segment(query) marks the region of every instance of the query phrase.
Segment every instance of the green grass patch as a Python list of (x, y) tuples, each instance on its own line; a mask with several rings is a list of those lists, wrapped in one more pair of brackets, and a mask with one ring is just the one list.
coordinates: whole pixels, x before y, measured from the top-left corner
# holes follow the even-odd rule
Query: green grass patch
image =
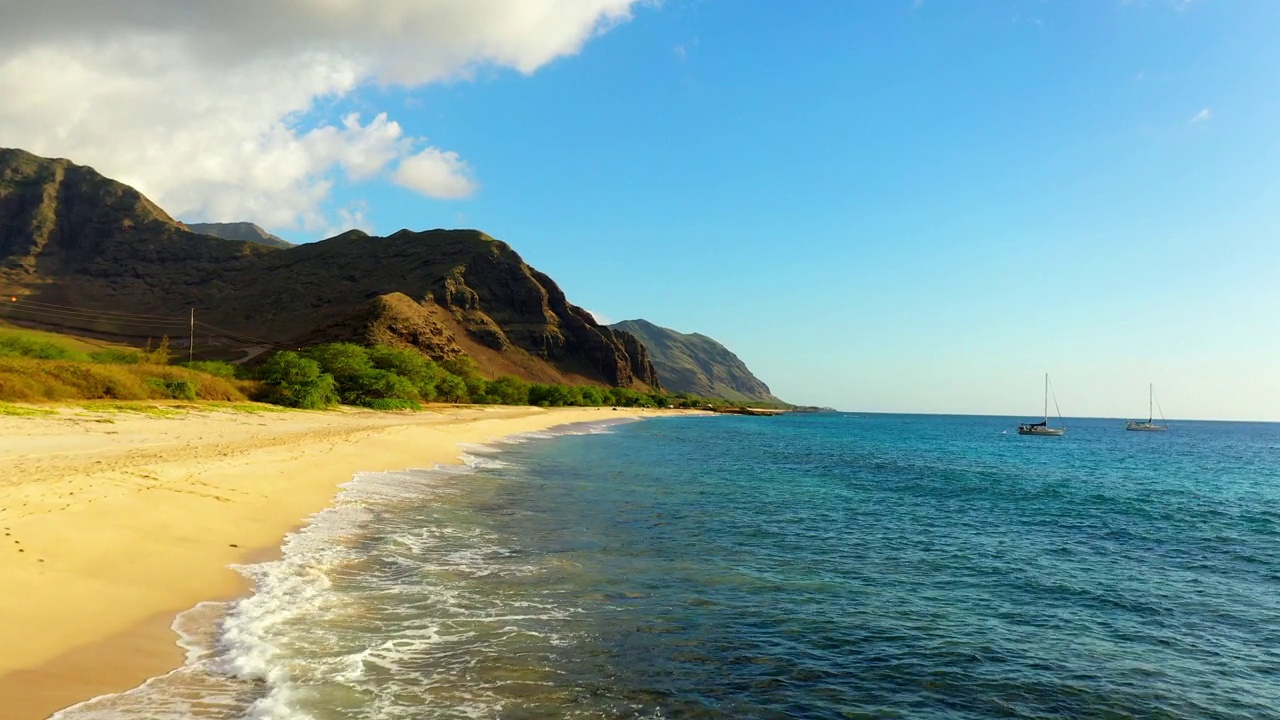
[(123, 402), (89, 401), (80, 404), (82, 408), (89, 412), (109, 414), (118, 413), (131, 413), (157, 417), (174, 417), (182, 415), (197, 406), (171, 405), (161, 405), (139, 402)]
[(416, 411), (421, 410), (421, 405), (418, 401), (401, 398), (374, 398), (365, 400), (359, 403), (359, 406), (378, 411), (400, 411), (407, 410)]
[(102, 341), (93, 341), (72, 335), (54, 332), (29, 329), (11, 325), (0, 322), (0, 338), (7, 337), (16, 337), (31, 341), (56, 344), (70, 351), (87, 354), (102, 350), (116, 349), (131, 350), (128, 346)]
[(44, 416), (57, 414), (56, 410), (47, 408), (15, 405), (10, 403), (0, 402), (0, 416)]
[(208, 409), (231, 412), (236, 412), (253, 414), (274, 413), (285, 413), (290, 412), (294, 409), (282, 406), (264, 403), (218, 403), (207, 406)]
[(21, 357), (41, 359), (77, 361), (84, 362), (89, 360), (89, 356), (85, 353), (77, 351), (67, 347), (61, 343), (25, 334), (4, 333), (0, 335), (0, 357)]

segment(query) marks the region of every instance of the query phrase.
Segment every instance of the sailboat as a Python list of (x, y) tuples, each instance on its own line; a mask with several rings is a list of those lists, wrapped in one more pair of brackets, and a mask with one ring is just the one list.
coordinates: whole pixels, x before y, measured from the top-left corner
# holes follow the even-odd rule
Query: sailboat
[[(1018, 425), (1017, 430), (1018, 434), (1025, 435), (1062, 436), (1065, 432), (1065, 427), (1048, 427), (1048, 418), (1049, 378), (1046, 372), (1045, 379), (1044, 410), (1044, 421), (1037, 423), (1023, 423)], [(1061, 421), (1060, 411), (1059, 413), (1059, 420)], [(1056, 396), (1055, 398), (1055, 408), (1056, 406)]]
[[(1166, 431), (1168, 428), (1167, 424), (1155, 424), (1153, 421), (1153, 414), (1152, 409), (1154, 402), (1153, 384), (1149, 384), (1149, 417), (1147, 421), (1130, 421), (1127, 423), (1126, 430), (1133, 431), (1140, 431), (1153, 432)], [(1162, 415), (1162, 421), (1164, 420)]]

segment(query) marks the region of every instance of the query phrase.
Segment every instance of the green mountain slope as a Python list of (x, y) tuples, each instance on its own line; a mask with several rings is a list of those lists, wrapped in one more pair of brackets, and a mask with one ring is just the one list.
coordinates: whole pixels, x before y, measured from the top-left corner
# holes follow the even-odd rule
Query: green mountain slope
[(658, 388), (658, 379), (641, 343), (631, 335), (599, 325), (588, 312), (572, 304), (552, 279), (526, 264), (510, 246), (476, 230), (401, 231), (384, 238), (353, 231), (316, 243), (284, 248), (190, 232), (136, 190), (69, 161), (42, 158), (20, 150), (0, 149), (0, 294), (16, 300), (0, 304), (0, 320), (124, 340), (169, 336), (177, 348), (187, 342), (189, 313), (195, 312), (198, 348), (228, 345), (226, 356), (330, 340), (378, 341), (413, 347), (435, 358), (470, 354), (488, 375), (513, 374), (535, 382), (596, 383), (627, 387)]
[(687, 392), (706, 397), (718, 397), (740, 402), (753, 401), (777, 403), (784, 402), (773, 396), (766, 384), (759, 380), (736, 355), (714, 339), (700, 334), (685, 334), (639, 319), (620, 322), (609, 327), (638, 337), (646, 348), (660, 379), (667, 390), (677, 392)]

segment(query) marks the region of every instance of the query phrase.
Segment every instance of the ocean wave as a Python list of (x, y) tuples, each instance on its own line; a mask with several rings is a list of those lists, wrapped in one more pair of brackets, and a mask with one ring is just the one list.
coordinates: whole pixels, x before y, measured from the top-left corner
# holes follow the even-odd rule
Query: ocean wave
[[(176, 617), (173, 626), (187, 659), (182, 667), (125, 692), (99, 697), (56, 713), (55, 720), (175, 720), (179, 718), (305, 720), (316, 717), (309, 708), (350, 705), (355, 717), (417, 717), (389, 698), (443, 693), (450, 698), (451, 717), (492, 717), (496, 696), (484, 685), (458, 682), (468, 667), (487, 662), (483, 654), (460, 653), (479, 633), (498, 645), (524, 635), (558, 647), (571, 641), (551, 627), (573, 611), (552, 603), (512, 602), (478, 593), (468, 585), (480, 579), (507, 580), (541, 572), (537, 564), (523, 561), (520, 551), (492, 533), (447, 522), (448, 517), (428, 518), (433, 512), (447, 515), (449, 502), (464, 493), (459, 478), (513, 468), (502, 456), (507, 446), (567, 435), (612, 432), (610, 423), (589, 423), (464, 446), (460, 464), (394, 472), (361, 472), (342, 485), (331, 506), (311, 516), (302, 529), (285, 537), (279, 560), (232, 566), (253, 583), (253, 594), (236, 602), (203, 602)], [(422, 659), (441, 652), (428, 670)]]

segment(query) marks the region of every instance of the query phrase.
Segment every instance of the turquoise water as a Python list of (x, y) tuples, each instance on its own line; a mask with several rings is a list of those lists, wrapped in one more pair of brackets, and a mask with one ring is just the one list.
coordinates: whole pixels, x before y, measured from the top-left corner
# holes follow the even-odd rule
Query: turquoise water
[(466, 469), (362, 474), (337, 505), (288, 542), (283, 560), (244, 569), (259, 582), (257, 595), (236, 604), (202, 604), (178, 620), (190, 658), (185, 668), (133, 691), (65, 711), (63, 718), (632, 718), (1280, 718), (1280, 425), (1178, 422), (1165, 434), (1127, 433), (1118, 421), (1070, 421), (1066, 438), (1017, 437), (1012, 419), (914, 416), (793, 415), (773, 418), (677, 418), (575, 429), (472, 450)]

